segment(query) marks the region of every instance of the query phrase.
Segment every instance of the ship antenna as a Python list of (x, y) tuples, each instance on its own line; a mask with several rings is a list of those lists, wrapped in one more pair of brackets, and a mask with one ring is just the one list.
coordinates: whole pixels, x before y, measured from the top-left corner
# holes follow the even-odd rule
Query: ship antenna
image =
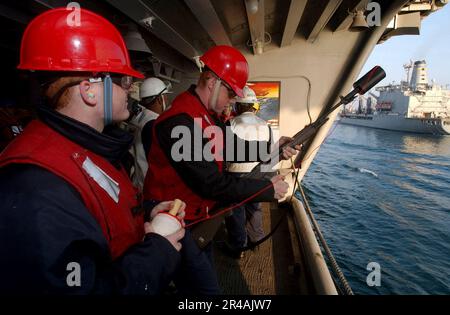
[(413, 62), (411, 59), (409, 64), (404, 64), (403, 66), (406, 72), (406, 81), (408, 84), (409, 86), (410, 82), (410, 71), (413, 66)]

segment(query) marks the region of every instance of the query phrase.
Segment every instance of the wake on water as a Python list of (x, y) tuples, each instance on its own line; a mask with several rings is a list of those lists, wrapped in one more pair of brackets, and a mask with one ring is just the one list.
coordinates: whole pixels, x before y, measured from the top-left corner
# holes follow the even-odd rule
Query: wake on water
[(378, 174), (373, 171), (370, 170), (365, 168), (360, 167), (356, 167), (348, 164), (344, 164), (343, 166), (353, 171), (357, 171), (358, 172), (367, 174), (371, 175), (376, 178), (378, 178)]
[(378, 175), (374, 172), (370, 170), (363, 168), (357, 168), (357, 170), (361, 173), (366, 173), (371, 175), (375, 177), (376, 178), (378, 178)]

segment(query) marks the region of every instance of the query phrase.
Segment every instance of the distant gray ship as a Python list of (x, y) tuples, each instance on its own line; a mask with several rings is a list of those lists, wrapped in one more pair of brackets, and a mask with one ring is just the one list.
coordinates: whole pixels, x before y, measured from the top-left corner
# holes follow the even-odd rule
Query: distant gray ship
[[(340, 115), (340, 122), (345, 124), (391, 130), (420, 133), (446, 135), (450, 134), (450, 89), (436, 84), (432, 80), (432, 84), (428, 84), (427, 71), (427, 66), (425, 61), (418, 61), (404, 66), (407, 71), (407, 80), (397, 85), (388, 85), (375, 89), (381, 94), (377, 96), (371, 93), (371, 97), (366, 100), (365, 112), (363, 109), (363, 101), (361, 98), (358, 110), (352, 114), (344, 110)], [(411, 68), (413, 69), (411, 79), (409, 75)], [(375, 108), (371, 105), (376, 101)]]

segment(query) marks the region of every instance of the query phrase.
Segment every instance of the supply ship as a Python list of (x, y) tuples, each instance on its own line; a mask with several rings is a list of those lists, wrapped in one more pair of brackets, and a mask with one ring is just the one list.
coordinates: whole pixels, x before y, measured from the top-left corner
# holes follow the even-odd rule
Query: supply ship
[[(446, 87), (438, 85), (434, 82), (429, 83), (428, 78), (426, 61), (422, 60), (404, 66), (407, 71), (407, 80), (403, 81), (399, 84), (392, 84), (376, 88), (379, 93), (379, 96), (372, 94), (366, 99), (359, 97), (358, 109), (355, 114), (344, 111), (340, 114), (341, 118), (340, 122), (344, 124), (391, 130), (418, 133), (442, 135), (446, 135), (450, 134), (450, 90)], [(412, 67), (412, 77), (409, 76), (409, 72)]]
[[(284, 161), (277, 166), (281, 173), (285, 173), (290, 184), (290, 193), (283, 203), (264, 204), (264, 222), (267, 232), (280, 222), (279, 227), (270, 239), (240, 260), (231, 259), (216, 251), (216, 267), (224, 294), (353, 294), (326, 244), (307, 202), (307, 195), (295, 193), (337, 116), (337, 110), (329, 114), (328, 110), (349, 92), (375, 46), (399, 35), (419, 35), (422, 20), (447, 5), (447, 0), (287, 0), (97, 0), (83, 1), (79, 0), (78, 4), (105, 17), (114, 23), (123, 34), (135, 67), (149, 76), (155, 76), (172, 83), (174, 96), (185, 90), (198, 79), (198, 70), (194, 58), (201, 55), (210, 47), (216, 45), (228, 45), (236, 47), (246, 56), (249, 64), (251, 82), (277, 82), (279, 90), (276, 110), (269, 110), (277, 116), (268, 118), (279, 135), (291, 136), (318, 119), (329, 118), (312, 135), (296, 159), (298, 168), (290, 161)], [(12, 106), (26, 106), (33, 103), (32, 97), (35, 93), (34, 87), (22, 87), (17, 69), (21, 36), (27, 23), (35, 16), (50, 8), (67, 6), (70, 1), (52, 0), (25, 0), (0, 3), (0, 22), (3, 30), (0, 42), (3, 51), (1, 104)], [(380, 107), (391, 101), (391, 111), (403, 116), (392, 119), (417, 123), (411, 130), (426, 130), (420, 124), (433, 126), (430, 130), (442, 133), (450, 127), (441, 110), (425, 111), (424, 99), (444, 92), (431, 89), (420, 77), (421, 71), (416, 71), (419, 79), (414, 87), (385, 87), (377, 101)], [(414, 106), (407, 105), (406, 100), (414, 100)], [(374, 122), (379, 117), (388, 113), (372, 116)], [(393, 103), (402, 98), (402, 104)], [(396, 99), (388, 98), (395, 93)], [(344, 118), (355, 121), (359, 119)]]

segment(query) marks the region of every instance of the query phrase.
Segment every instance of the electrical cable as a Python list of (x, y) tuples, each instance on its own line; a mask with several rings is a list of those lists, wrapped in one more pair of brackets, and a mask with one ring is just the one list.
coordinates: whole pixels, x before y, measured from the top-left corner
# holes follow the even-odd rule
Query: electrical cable
[(312, 122), (312, 118), (310, 110), (310, 101), (312, 86), (311, 82), (309, 78), (303, 75), (299, 75), (281, 76), (271, 76), (261, 75), (256, 77), (252, 77), (251, 80), (262, 79), (296, 79), (300, 78), (305, 80), (308, 84), (307, 99), (307, 105), (306, 103), (308, 117), (309, 119), (309, 124), (313, 123)]

